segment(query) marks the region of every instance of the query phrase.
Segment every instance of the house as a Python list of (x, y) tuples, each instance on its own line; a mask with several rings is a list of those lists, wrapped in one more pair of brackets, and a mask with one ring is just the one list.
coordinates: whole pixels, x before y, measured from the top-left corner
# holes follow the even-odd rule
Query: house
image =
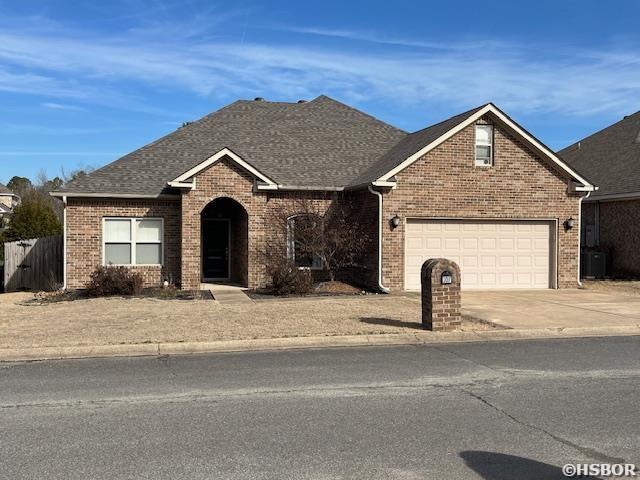
[[(447, 257), (459, 263), (462, 270), (462, 287), (468, 289), (549, 288), (575, 287), (578, 283), (579, 228), (572, 228), (579, 218), (581, 200), (594, 186), (493, 104), (487, 104), (410, 134), (324, 95), (307, 102), (238, 101), (181, 128), (52, 193), (63, 200), (65, 207), (65, 275), (67, 288), (81, 288), (94, 268), (102, 264), (125, 264), (140, 272), (149, 286), (168, 278), (186, 289), (197, 289), (202, 281), (230, 281), (252, 288), (268, 283), (261, 254), (278, 237), (267, 217), (272, 209), (305, 198), (326, 209), (342, 197), (359, 204), (370, 214), (366, 224), (374, 241), (360, 268), (352, 273), (352, 281), (386, 291), (419, 290), (421, 264), (430, 257)], [(295, 237), (295, 227), (288, 234)]]
[(587, 248), (601, 249), (608, 253), (609, 273), (615, 276), (640, 275), (640, 111), (606, 128), (587, 137), (561, 150), (559, 154), (565, 161), (585, 174), (599, 186), (598, 190), (590, 194), (584, 201), (582, 211), (582, 225), (583, 245)]
[(0, 229), (4, 227), (7, 223), (10, 215), (15, 207), (19, 204), (20, 200), (19, 196), (15, 194), (4, 185), (0, 182)]

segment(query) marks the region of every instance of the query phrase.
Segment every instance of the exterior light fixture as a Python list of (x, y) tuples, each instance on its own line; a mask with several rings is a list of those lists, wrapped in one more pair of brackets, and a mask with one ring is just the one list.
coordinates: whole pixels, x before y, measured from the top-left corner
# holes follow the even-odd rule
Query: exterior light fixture
[(566, 230), (569, 230), (573, 228), (575, 223), (574, 219), (571, 217), (566, 220), (565, 219), (564, 225)]
[(401, 219), (398, 215), (396, 215), (390, 219), (390, 223), (392, 227), (392, 228), (396, 228), (400, 225)]

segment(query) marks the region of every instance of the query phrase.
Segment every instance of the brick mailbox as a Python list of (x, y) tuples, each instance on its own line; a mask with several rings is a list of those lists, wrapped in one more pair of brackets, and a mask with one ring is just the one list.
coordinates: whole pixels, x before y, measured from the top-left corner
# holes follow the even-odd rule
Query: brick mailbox
[(442, 258), (434, 258), (426, 261), (423, 265), (421, 271), (422, 299), (422, 322), (425, 329), (436, 331), (447, 331), (454, 330), (461, 325), (461, 319), (460, 310), (461, 306), (460, 291), (460, 269), (455, 262)]

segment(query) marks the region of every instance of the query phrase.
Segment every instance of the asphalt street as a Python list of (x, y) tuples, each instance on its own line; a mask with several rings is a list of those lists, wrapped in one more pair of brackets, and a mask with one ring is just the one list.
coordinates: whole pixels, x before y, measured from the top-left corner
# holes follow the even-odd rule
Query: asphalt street
[(0, 364), (0, 479), (342, 479), (564, 479), (560, 467), (567, 463), (640, 463), (640, 337), (597, 338), (476, 343), (417, 346), (328, 349), (166, 357), (94, 359)]

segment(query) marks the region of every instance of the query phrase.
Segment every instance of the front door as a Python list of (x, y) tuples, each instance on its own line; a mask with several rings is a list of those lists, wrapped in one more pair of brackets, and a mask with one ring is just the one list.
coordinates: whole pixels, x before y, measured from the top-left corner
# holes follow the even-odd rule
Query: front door
[(229, 280), (229, 219), (203, 219), (202, 224), (202, 250), (203, 280)]

